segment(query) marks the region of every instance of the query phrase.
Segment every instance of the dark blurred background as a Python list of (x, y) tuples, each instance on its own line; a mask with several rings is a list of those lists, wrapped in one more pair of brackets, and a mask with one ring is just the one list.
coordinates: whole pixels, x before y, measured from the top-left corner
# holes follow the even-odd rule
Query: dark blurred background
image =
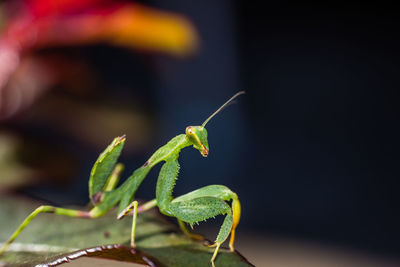
[[(159, 147), (190, 125), (200, 124), (220, 105), (238, 90), (246, 90), (246, 94), (208, 123), (210, 156), (205, 160), (193, 148), (182, 151), (180, 161), (182, 168), (174, 193), (179, 195), (209, 184), (225, 184), (240, 195), (243, 207), (240, 229), (261, 234), (326, 242), (375, 254), (397, 256), (400, 248), (399, 185), (399, 110), (397, 92), (399, 85), (399, 30), (398, 9), (387, 3), (324, 2), (315, 4), (285, 1), (254, 2), (242, 1), (170, 1), (140, 1), (146, 6), (183, 15), (191, 22), (198, 35), (198, 49), (187, 57), (176, 57), (164, 52), (122, 48), (100, 42), (70, 47), (51, 47), (35, 52), (35, 57), (51, 60), (61, 54), (68, 58), (67, 71), (72, 64), (76, 71), (62, 78), (26, 109), (4, 119), (1, 126), (4, 143), (13, 144), (18, 156), (14, 163), (23, 174), (14, 174), (31, 182), (4, 187), (63, 205), (87, 203), (87, 179), (91, 166), (107, 143), (116, 135), (127, 133), (127, 147), (121, 159), (126, 165), (125, 176), (139, 166)], [(152, 171), (137, 193), (137, 198), (152, 199), (159, 167)], [(62, 65), (59, 58), (51, 66)], [(27, 177), (36, 176), (36, 183)]]
[(251, 192), (248, 198), (255, 202), (249, 205), (251, 225), (275, 232), (327, 239), (386, 252), (398, 253), (400, 236), (398, 211), (400, 202), (399, 187), (399, 109), (397, 93), (399, 86), (399, 23), (396, 8), (383, 2), (363, 3), (353, 3), (325, 2), (321, 4), (308, 4), (296, 2), (274, 1), (265, 5), (249, 4), (244, 2), (237, 2), (237, 15), (240, 64), (239, 68), (242, 80), (249, 93), (245, 98), (246, 142), (245, 163), (246, 177), (238, 187), (238, 191)]

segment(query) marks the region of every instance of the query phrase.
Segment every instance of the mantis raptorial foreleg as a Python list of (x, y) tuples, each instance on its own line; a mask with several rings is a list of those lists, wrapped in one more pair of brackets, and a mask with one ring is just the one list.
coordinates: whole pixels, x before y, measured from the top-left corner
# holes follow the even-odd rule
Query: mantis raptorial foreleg
[[(207, 186), (184, 195), (177, 198), (173, 199), (172, 194), (180, 167), (176, 156), (171, 156), (162, 167), (160, 171), (156, 189), (156, 196), (157, 204), (163, 214), (174, 217), (183, 222), (193, 224), (220, 215), (226, 215), (226, 216), (215, 242), (216, 249), (211, 260), (213, 265), (220, 246), (227, 238), (231, 232), (230, 248), (233, 252), (235, 229), (240, 219), (240, 203), (236, 194), (226, 187), (219, 185), (215, 185)], [(232, 208), (225, 202), (232, 200)]]
[(225, 201), (232, 201), (231, 210), (232, 208), (232, 227), (230, 232), (231, 236), (229, 246), (231, 251), (234, 251), (235, 230), (239, 222), (241, 214), (241, 205), (239, 200), (237, 194), (233, 192), (225, 186), (221, 185), (209, 185), (186, 194), (176, 198), (172, 200), (172, 204), (183, 202), (206, 197), (211, 197), (219, 199)]
[(220, 199), (212, 197), (201, 197), (195, 199), (182, 201), (182, 202), (171, 203), (169, 206), (170, 211), (172, 212), (173, 216), (187, 223), (192, 224), (214, 217), (218, 215), (226, 215), (225, 219), (222, 225), (218, 235), (215, 241), (216, 247), (214, 254), (211, 261), (214, 266), (214, 260), (218, 252), (219, 248), (229, 235), (232, 229), (233, 224), (232, 213), (230, 206), (227, 203)]

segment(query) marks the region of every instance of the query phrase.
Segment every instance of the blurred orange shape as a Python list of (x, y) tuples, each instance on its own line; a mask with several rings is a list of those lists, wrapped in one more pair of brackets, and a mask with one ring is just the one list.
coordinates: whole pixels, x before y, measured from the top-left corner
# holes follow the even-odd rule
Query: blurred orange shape
[[(79, 4), (74, 0), (59, 0), (54, 3), (50, 4), (43, 0), (29, 1), (36, 4), (34, 12), (28, 15), (24, 12), (12, 19), (5, 29), (3, 39), (16, 44), (22, 51), (60, 45), (76, 45), (103, 42), (135, 49), (167, 53), (179, 56), (190, 54), (196, 50), (198, 41), (196, 32), (190, 21), (180, 15), (161, 11), (137, 4), (126, 2), (120, 2), (97, 6), (89, 5), (98, 2), (110, 2), (105, 0), (86, 0)], [(63, 12), (76, 10), (80, 12), (67, 13)]]
[(140, 49), (152, 50), (171, 53), (177, 55), (185, 55), (194, 52), (197, 47), (197, 36), (194, 29), (189, 21), (180, 15), (159, 11), (139, 5), (129, 5), (119, 9), (109, 18), (108, 24), (104, 29), (103, 34), (108, 37), (111, 42), (115, 44), (130, 46)]
[(103, 42), (140, 50), (161, 52), (172, 54), (178, 56), (184, 56), (194, 52), (197, 47), (197, 36), (193, 27), (189, 21), (182, 16), (161, 11), (135, 4), (126, 4), (110, 9), (101, 9), (93, 10), (88, 13), (60, 18), (56, 18), (52, 17), (40, 20), (30, 26), (29, 33), (36, 32), (36, 40), (33, 46), (40, 47), (45, 47), (57, 45), (72, 45)]

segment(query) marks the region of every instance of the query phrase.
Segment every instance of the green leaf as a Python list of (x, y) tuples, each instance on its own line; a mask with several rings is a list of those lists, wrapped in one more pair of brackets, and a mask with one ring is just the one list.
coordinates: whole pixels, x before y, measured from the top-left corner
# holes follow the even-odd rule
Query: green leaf
[[(0, 258), (0, 267), (2, 263), (14, 266), (31, 266), (36, 264), (63, 263), (67, 260), (73, 260), (79, 256), (92, 257), (99, 257), (128, 262), (143, 264), (150, 261), (155, 266), (210, 266), (210, 260), (214, 249), (204, 246), (202, 242), (194, 241), (188, 238), (179, 231), (175, 225), (168, 222), (165, 217), (158, 214), (155, 210), (139, 214), (136, 235), (137, 247), (136, 251), (129, 248), (129, 243), (131, 227), (131, 217), (126, 217), (121, 220), (116, 220), (116, 209), (107, 215), (96, 219), (73, 218), (52, 214), (40, 214), (28, 225)], [(0, 243), (5, 241), (28, 214), (41, 204), (31, 200), (14, 198), (1, 195), (0, 200)], [(237, 253), (232, 253), (225, 249), (221, 249), (215, 262), (217, 267), (232, 266), (253, 266)]]
[(119, 157), (125, 142), (125, 136), (120, 137), (116, 137), (113, 141), (100, 155), (94, 165), (91, 172), (89, 182), (89, 194), (90, 198), (94, 204), (93, 196), (101, 191), (106, 183), (107, 179), (111, 174), (114, 168)]

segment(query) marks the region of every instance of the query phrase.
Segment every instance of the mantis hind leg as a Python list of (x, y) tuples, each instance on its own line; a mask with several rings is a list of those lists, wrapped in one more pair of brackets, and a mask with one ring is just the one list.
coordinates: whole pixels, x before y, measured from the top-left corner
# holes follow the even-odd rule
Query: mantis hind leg
[(89, 212), (69, 209), (62, 208), (51, 206), (44, 205), (39, 207), (30, 214), (15, 231), (2, 247), (0, 249), (0, 254), (2, 254), (7, 248), (19, 235), (24, 228), (40, 213), (52, 213), (71, 217), (92, 218), (98, 217), (104, 214), (96, 214), (94, 215)]
[(184, 221), (183, 221), (178, 218), (178, 223), (180, 228), (185, 235), (192, 239), (197, 240), (203, 240), (205, 239), (204, 236), (203, 236), (199, 234), (191, 233), (187, 228)]

